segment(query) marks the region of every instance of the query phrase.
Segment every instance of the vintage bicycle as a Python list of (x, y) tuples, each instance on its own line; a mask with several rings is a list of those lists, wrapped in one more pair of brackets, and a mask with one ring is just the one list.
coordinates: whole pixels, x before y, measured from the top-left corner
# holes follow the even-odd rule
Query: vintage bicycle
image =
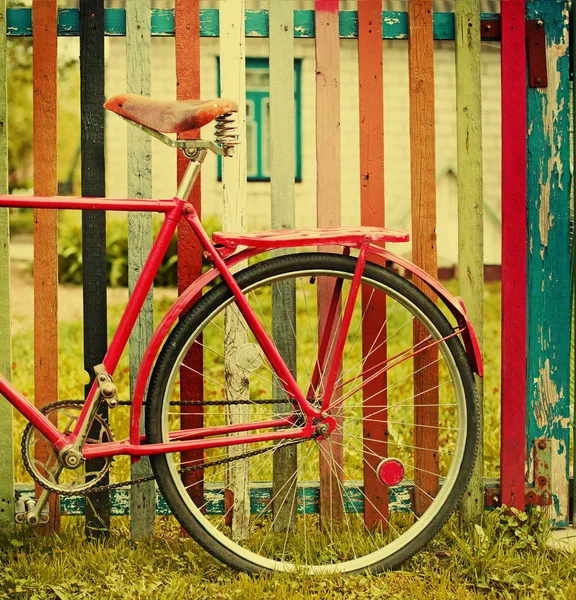
[[(406, 242), (408, 235), (396, 230), (362, 227), (214, 234), (210, 240), (188, 198), (208, 152), (230, 158), (239, 141), (233, 118), (237, 104), (228, 100), (162, 102), (126, 93), (110, 98), (104, 106), (169, 146), (179, 148), (190, 161), (173, 200), (0, 196), (0, 207), (157, 212), (165, 218), (101, 365), (94, 365), (95, 379), (85, 402), (60, 401), (38, 410), (1, 375), (0, 392), (29, 422), (21, 439), (24, 465), (44, 491), (23, 521), (37, 523), (50, 494), (87, 494), (99, 488), (115, 456), (150, 457), (158, 487), (183, 528), (208, 551), (231, 567), (253, 573), (300, 570), (312, 573), (377, 571), (397, 566), (431, 539), (452, 513), (468, 484), (477, 451), (477, 410), (474, 374), (484, 374), (479, 348), (463, 304), (420, 268), (385, 249), (383, 243)], [(129, 438), (117, 441), (97, 410), (101, 404), (119, 405), (113, 374), (170, 241), (182, 218), (193, 230), (213, 267), (198, 278), (167, 311), (146, 348), (132, 396)], [(165, 134), (186, 132), (216, 121), (215, 141), (173, 139)], [(181, 397), (181, 377), (196, 376), (198, 397)], [(421, 290), (425, 288), (441, 300), (443, 311)], [(85, 467), (90, 459), (101, 459), (96, 467)], [(140, 433), (144, 404), (145, 434)]]

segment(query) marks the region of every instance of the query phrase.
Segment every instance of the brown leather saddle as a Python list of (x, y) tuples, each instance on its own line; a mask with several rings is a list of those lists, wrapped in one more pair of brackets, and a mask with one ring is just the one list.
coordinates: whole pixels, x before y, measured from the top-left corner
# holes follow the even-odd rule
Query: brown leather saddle
[(187, 100), (173, 101), (155, 100), (149, 97), (126, 93), (113, 96), (106, 101), (104, 108), (116, 113), (125, 118), (162, 133), (181, 133), (200, 128), (220, 116), (237, 111), (237, 105), (235, 101), (223, 98), (218, 98), (211, 100)]

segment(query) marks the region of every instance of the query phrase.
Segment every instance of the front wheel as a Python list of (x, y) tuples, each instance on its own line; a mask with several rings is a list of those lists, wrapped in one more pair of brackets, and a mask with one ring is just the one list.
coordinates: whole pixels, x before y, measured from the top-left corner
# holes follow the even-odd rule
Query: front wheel
[[(311, 573), (378, 571), (397, 566), (428, 542), (448, 519), (468, 484), (477, 452), (477, 410), (474, 380), (465, 352), (453, 328), (437, 307), (411, 283), (377, 264), (367, 263), (345, 346), (330, 411), (338, 427), (324, 440), (245, 443), (151, 457), (152, 465), (162, 494), (184, 529), (209, 552), (233, 568), (253, 573), (298, 570)], [(173, 330), (159, 357), (150, 382), (146, 421), (147, 442), (162, 443), (203, 422), (204, 427), (285, 419), (285, 429), (302, 425), (302, 416), (294, 402), (286, 397), (281, 383), (237, 308), (228, 286), (220, 283), (197, 302)], [(328, 358), (333, 347), (331, 333), (338, 330), (357, 259), (336, 254), (310, 253), (284, 256), (261, 262), (235, 275), (244, 294), (310, 401), (321, 401), (324, 369), (317, 356), (325, 338)], [(180, 378), (196, 377), (196, 397), (180, 397)], [(328, 317), (331, 324), (326, 335), (324, 324)]]

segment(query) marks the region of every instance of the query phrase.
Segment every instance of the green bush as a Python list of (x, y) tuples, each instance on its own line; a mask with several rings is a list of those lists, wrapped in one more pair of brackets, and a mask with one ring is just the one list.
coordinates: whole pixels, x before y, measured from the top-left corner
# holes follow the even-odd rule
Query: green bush
[[(80, 224), (62, 221), (59, 228), (58, 255), (58, 270), (60, 283), (82, 284), (82, 229)], [(112, 287), (128, 286), (128, 236), (126, 220), (109, 219), (107, 225), (106, 245), (107, 277), (108, 285)], [(177, 239), (175, 235), (171, 241), (158, 273), (155, 279), (156, 286), (176, 287), (178, 282), (177, 265)], [(216, 219), (212, 218), (204, 221), (204, 226), (211, 237), (212, 232), (220, 229), (220, 225)], [(154, 219), (153, 224), (153, 234), (155, 238), (162, 224)], [(208, 265), (203, 258), (204, 268)]]

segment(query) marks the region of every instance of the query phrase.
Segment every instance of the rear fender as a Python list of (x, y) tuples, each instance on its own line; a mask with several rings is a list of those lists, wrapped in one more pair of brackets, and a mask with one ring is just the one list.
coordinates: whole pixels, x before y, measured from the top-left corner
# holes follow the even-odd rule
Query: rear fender
[(484, 376), (484, 368), (480, 349), (475, 332), (467, 315), (463, 300), (453, 296), (436, 280), (425, 271), (409, 261), (371, 243), (370, 250), (370, 254), (374, 254), (404, 269), (419, 279), (429, 287), (432, 291), (436, 293), (455, 318), (461, 330), (461, 335), (472, 370), (480, 376)]

